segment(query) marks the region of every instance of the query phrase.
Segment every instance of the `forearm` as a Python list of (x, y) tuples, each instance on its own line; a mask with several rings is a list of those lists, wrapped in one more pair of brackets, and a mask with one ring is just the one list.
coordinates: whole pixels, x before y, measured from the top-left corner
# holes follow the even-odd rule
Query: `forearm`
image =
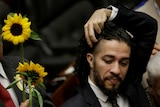
[(112, 21), (113, 22), (118, 25), (122, 27), (128, 31), (133, 35), (134, 44), (135, 44), (132, 51), (131, 58), (131, 62), (129, 70), (133, 78), (133, 80), (136, 79), (140, 78), (140, 80), (142, 75), (146, 70), (146, 66), (150, 57), (155, 41), (156, 37), (157, 29), (157, 22), (155, 19), (144, 13), (138, 12), (133, 11), (122, 6), (118, 6), (119, 11), (118, 12), (116, 16)]
[(119, 9), (118, 12), (116, 16), (112, 21), (113, 22), (118, 25), (122, 27), (127, 30), (134, 35), (135, 38), (138, 34), (139, 35), (138, 38), (144, 35), (145, 34), (151, 33), (149, 34), (155, 37), (154, 38), (156, 37), (157, 29), (157, 21), (153, 18), (150, 16), (146, 14), (141, 12), (137, 12), (127, 8), (121, 5), (118, 5), (117, 8)]

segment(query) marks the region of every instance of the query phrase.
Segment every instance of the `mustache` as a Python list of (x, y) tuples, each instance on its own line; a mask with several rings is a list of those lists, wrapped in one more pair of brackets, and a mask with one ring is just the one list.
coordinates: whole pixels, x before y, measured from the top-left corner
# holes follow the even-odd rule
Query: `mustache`
[(118, 75), (112, 74), (112, 75), (105, 77), (104, 80), (116, 79), (121, 82), (122, 82), (122, 78)]

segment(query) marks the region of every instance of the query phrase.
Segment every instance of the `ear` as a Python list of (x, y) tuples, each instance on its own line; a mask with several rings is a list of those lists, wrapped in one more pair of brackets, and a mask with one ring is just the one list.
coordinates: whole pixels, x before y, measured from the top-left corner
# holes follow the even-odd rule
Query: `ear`
[(88, 62), (90, 66), (90, 68), (93, 68), (93, 54), (89, 53), (87, 53), (86, 57)]

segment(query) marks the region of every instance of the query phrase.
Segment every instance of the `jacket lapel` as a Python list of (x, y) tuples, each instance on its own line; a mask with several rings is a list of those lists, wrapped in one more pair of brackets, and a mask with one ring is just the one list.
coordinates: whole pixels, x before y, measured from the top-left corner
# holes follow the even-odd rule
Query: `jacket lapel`
[[(16, 69), (17, 65), (16, 67), (17, 64), (12, 63), (14, 62), (9, 61), (4, 58), (3, 58), (1, 62), (2, 62), (3, 68), (7, 76), (11, 83), (12, 82), (14, 81), (15, 71), (16, 73)], [(22, 93), (16, 86), (14, 87), (13, 88), (16, 94), (17, 98), (19, 102), (19, 105), (21, 103), (23, 99), (22, 98)]]
[(101, 106), (96, 96), (88, 83), (87, 81), (86, 86), (87, 87), (82, 87), (82, 94), (85, 100), (88, 104), (89, 105), (92, 107), (101, 107)]

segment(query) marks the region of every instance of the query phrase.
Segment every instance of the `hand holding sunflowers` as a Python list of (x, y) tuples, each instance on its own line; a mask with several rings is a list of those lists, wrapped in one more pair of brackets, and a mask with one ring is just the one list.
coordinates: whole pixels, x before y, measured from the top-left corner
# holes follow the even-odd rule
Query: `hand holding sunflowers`
[(45, 88), (44, 84), (43, 83), (43, 79), (47, 74), (48, 73), (43, 71), (46, 70), (40, 64), (36, 63), (36, 64), (31, 61), (30, 62), (30, 63), (24, 61), (24, 56), (23, 43), (30, 38), (34, 40), (41, 40), (38, 35), (34, 32), (32, 31), (30, 27), (31, 23), (27, 17), (22, 17), (22, 15), (20, 14), (15, 13), (11, 13), (7, 15), (7, 20), (4, 20), (5, 25), (3, 26), (2, 31), (2, 40), (5, 40), (11, 42), (15, 45), (20, 45), (20, 50), (22, 61), (21, 61), (16, 69), (15, 81), (14, 81), (6, 88), (8, 89), (13, 87), (14, 86), (18, 86), (19, 89), (22, 90), (23, 95), (23, 99), (25, 102), (26, 98), (26, 92), (28, 92), (29, 93), (30, 107), (32, 107), (32, 100), (33, 96), (37, 98), (39, 102), (40, 107), (43, 107), (43, 100), (41, 96), (41, 95), (36, 88), (38, 86)]

